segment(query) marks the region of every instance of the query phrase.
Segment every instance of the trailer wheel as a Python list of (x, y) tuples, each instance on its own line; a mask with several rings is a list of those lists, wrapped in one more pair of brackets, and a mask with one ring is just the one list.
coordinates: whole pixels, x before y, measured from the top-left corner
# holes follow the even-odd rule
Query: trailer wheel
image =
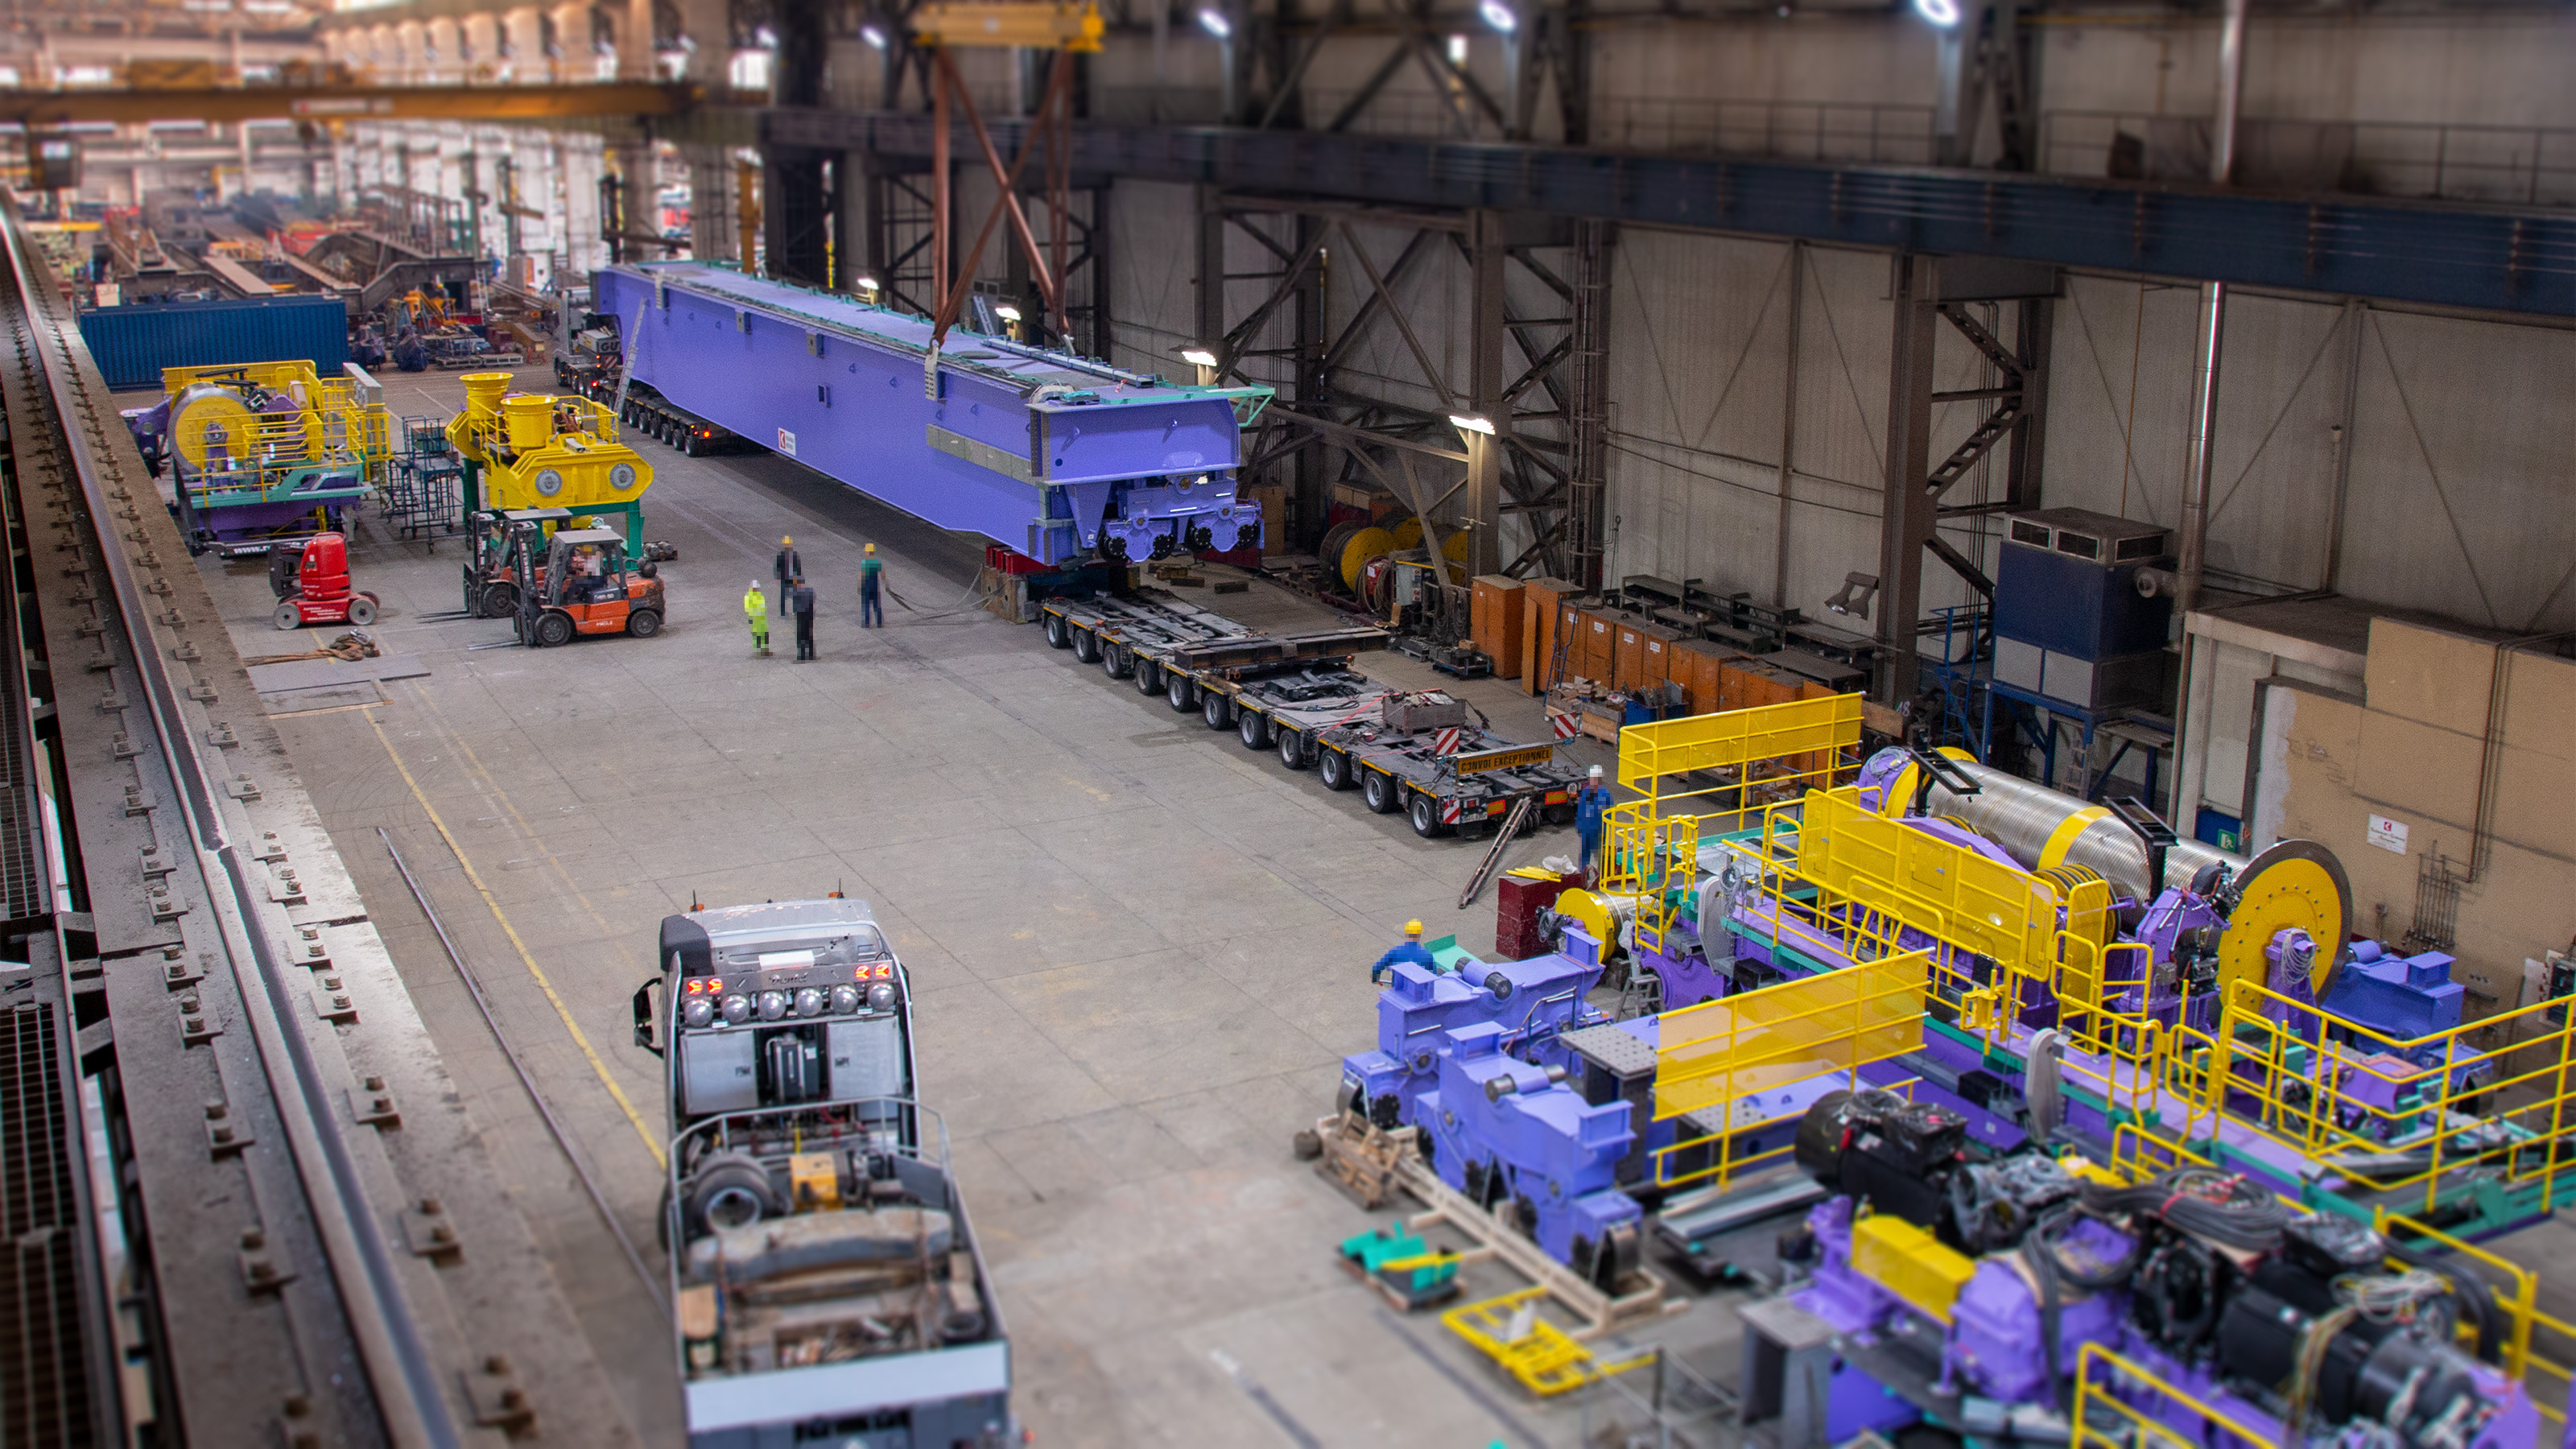
[(1438, 817), (1437, 806), (1432, 797), (1424, 793), (1416, 793), (1409, 803), (1409, 817), (1413, 828), (1418, 836), (1427, 839), (1433, 838), (1444, 832)]
[(1193, 681), (1186, 675), (1178, 672), (1166, 671), (1165, 681), (1167, 702), (1175, 712), (1188, 712), (1198, 707), (1197, 691)]
[(1043, 616), (1043, 627), (1046, 640), (1050, 647), (1057, 649), (1070, 649), (1072, 642), (1069, 630), (1062, 615), (1049, 613)]
[(1576, 814), (1576, 807), (1570, 803), (1542, 806), (1541, 816), (1546, 825), (1561, 826), (1574, 822)]
[(1273, 732), (1277, 741), (1279, 756), (1283, 765), (1290, 770), (1302, 770), (1307, 764), (1306, 742), (1303, 736), (1292, 730), (1278, 729)]
[(1126, 677), (1135, 666), (1136, 658), (1131, 648), (1110, 642), (1102, 647), (1100, 662), (1105, 673), (1113, 679)]
[(1203, 691), (1201, 707), (1202, 718), (1208, 729), (1221, 731), (1233, 721), (1227, 697), (1220, 693)]
[(1384, 814), (1396, 812), (1400, 804), (1397, 785), (1392, 777), (1384, 773), (1363, 767), (1360, 771), (1364, 802), (1373, 813)]
[(1246, 749), (1259, 750), (1267, 748), (1271, 743), (1271, 731), (1267, 717), (1257, 712), (1238, 710), (1238, 734), (1241, 742)]
[(1133, 676), (1137, 692), (1148, 697), (1160, 694), (1163, 688), (1163, 673), (1160, 666), (1149, 660), (1138, 660), (1134, 667)]
[(1326, 788), (1335, 791), (1347, 790), (1351, 784), (1351, 764), (1347, 754), (1327, 746), (1319, 746), (1317, 763), (1319, 776)]
[(693, 458), (700, 456), (702, 451), (701, 440), (697, 430), (691, 429), (688, 433), (682, 449), (684, 455)]
[(1092, 631), (1076, 628), (1071, 630), (1071, 647), (1076, 659), (1083, 663), (1097, 663), (1101, 657), (1101, 643)]

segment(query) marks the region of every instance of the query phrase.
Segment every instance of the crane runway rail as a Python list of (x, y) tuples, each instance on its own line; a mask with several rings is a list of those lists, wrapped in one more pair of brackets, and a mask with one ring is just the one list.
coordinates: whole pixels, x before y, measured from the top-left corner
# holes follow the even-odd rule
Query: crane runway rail
[[(48, 751), (65, 849), (50, 862), (45, 917), (11, 924), (79, 1029), (59, 1068), (97, 1078), (138, 1319), (118, 1332), (118, 1353), (139, 1375), (92, 1354), (59, 1442), (105, 1444), (150, 1421), (156, 1442), (497, 1446), (540, 1428), (549, 1443), (632, 1444), (625, 1412), (509, 1193), (265, 715), (218, 613), (10, 196), (5, 202), (7, 286), (0, 288), (0, 405), (6, 408), (5, 518), (17, 570), (24, 713), (7, 724)], [(110, 1329), (93, 1282), (84, 1331), (103, 1342)], [(30, 1387), (0, 1380), (0, 1399)]]

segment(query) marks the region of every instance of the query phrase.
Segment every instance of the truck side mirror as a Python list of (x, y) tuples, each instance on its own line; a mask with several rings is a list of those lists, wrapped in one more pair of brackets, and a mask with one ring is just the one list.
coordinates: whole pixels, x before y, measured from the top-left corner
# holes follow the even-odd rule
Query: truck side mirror
[(662, 977), (650, 977), (636, 990), (631, 1000), (634, 1044), (658, 1057), (663, 1056), (663, 1048), (654, 1040), (652, 992), (661, 984)]

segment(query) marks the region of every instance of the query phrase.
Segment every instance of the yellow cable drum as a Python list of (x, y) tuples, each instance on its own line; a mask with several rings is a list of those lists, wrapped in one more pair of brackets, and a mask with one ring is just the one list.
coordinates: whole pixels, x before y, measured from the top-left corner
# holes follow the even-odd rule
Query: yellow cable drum
[(171, 446), (193, 471), (223, 471), (255, 464), (304, 461), (322, 450), (319, 420), (307, 410), (263, 412), (253, 410), (238, 390), (220, 385), (200, 384), (186, 388), (172, 404), (170, 424)]
[(1336, 566), (1346, 586), (1355, 590), (1358, 586), (1360, 575), (1368, 560), (1379, 555), (1395, 551), (1394, 535), (1387, 529), (1372, 526), (1358, 530), (1344, 544)]

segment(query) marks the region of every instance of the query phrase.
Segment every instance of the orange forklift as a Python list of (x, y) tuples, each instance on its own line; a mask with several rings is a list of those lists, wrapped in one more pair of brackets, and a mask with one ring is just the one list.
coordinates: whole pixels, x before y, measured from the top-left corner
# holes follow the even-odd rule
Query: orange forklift
[(464, 612), (470, 617), (494, 619), (515, 616), (519, 607), (518, 575), (513, 564), (515, 535), (523, 529), (539, 532), (562, 529), (574, 516), (568, 508), (551, 507), (516, 510), (484, 510), (466, 516), (468, 557), (462, 567)]
[(592, 635), (622, 633), (648, 638), (660, 631), (664, 617), (664, 589), (654, 562), (629, 567), (622, 535), (608, 529), (559, 530), (543, 541), (537, 528), (529, 527), (512, 531), (510, 563), (514, 578), (538, 580), (535, 587), (520, 590), (514, 627), (519, 643), (546, 648), (567, 643), (578, 634)]

